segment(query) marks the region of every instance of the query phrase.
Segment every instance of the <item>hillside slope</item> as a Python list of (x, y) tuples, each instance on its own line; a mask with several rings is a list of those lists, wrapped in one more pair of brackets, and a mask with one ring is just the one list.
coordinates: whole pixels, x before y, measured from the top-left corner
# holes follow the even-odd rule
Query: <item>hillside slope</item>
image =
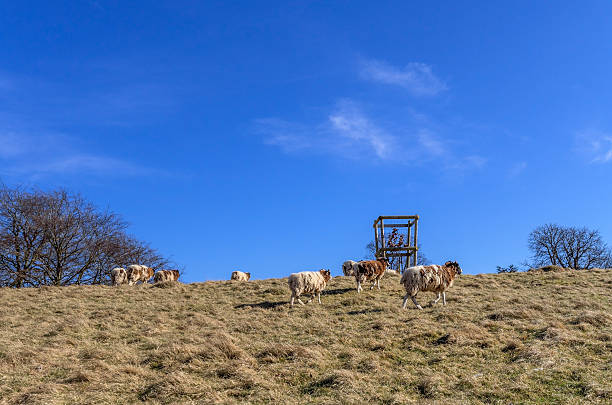
[[(383, 278), (381, 291), (368, 291), (358, 295), (350, 278), (334, 277), (322, 297), (323, 304), (289, 307), (285, 278), (244, 283), (222, 282), (127, 287), (85, 286), (13, 290), (0, 289), (0, 402), (5, 403), (208, 403), (212, 402), (353, 403), (369, 401), (391, 403), (449, 403), (567, 402), (611, 403), (612, 394), (612, 271), (600, 270), (588, 272), (526, 273), (461, 276), (447, 295), (449, 305), (401, 310), (402, 290), (395, 275)], [(423, 292), (418, 299), (425, 305), (433, 296)]]

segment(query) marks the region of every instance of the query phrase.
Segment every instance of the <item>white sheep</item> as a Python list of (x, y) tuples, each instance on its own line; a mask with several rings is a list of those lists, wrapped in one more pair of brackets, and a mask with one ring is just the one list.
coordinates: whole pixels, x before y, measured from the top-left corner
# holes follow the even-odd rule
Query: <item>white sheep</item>
[(128, 283), (128, 277), (127, 272), (125, 268), (118, 267), (111, 270), (111, 283), (114, 287), (115, 286)]
[(354, 276), (357, 264), (357, 262), (352, 260), (348, 260), (343, 263), (342, 267), (343, 273), (346, 276)]
[(308, 271), (291, 274), (288, 279), (288, 285), (291, 291), (291, 296), (290, 303), (293, 307), (295, 298), (301, 305), (305, 304), (298, 298), (302, 294), (312, 294), (311, 298), (306, 302), (310, 302), (317, 295), (319, 304), (321, 304), (320, 293), (326, 286), (327, 283), (331, 278), (330, 270), (323, 269), (319, 271)]
[(421, 291), (428, 291), (437, 293), (437, 297), (431, 304), (437, 303), (442, 295), (443, 301), (443, 305), (446, 305), (445, 291), (452, 286), (454, 278), (463, 272), (457, 262), (447, 261), (444, 266), (435, 265), (419, 266), (410, 267), (405, 270), (400, 281), (406, 291), (406, 295), (404, 296), (402, 308), (405, 310), (409, 296), (417, 308), (422, 309), (416, 300), (416, 295)]
[(231, 280), (240, 281), (249, 281), (251, 275), (249, 272), (235, 271), (231, 273)]

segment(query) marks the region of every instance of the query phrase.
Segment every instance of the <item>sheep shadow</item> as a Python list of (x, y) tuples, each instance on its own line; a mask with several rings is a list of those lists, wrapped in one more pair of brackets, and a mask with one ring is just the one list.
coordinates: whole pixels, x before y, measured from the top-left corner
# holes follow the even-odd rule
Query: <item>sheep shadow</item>
[(263, 301), (265, 302), (257, 303), (248, 303), (237, 305), (233, 308), (236, 309), (240, 309), (249, 307), (252, 308), (273, 309), (280, 306), (289, 304), (288, 303), (288, 301), (273, 302), (267, 301)]
[(347, 293), (351, 291), (356, 291), (356, 288), (340, 288), (331, 290), (325, 290), (322, 292), (322, 296), (325, 295), (336, 295), (343, 294)]

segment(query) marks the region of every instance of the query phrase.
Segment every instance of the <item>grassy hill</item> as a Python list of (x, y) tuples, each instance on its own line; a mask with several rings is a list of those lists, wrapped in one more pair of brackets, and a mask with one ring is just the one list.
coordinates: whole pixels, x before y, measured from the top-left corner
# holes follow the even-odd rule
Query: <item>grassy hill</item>
[[(286, 403), (431, 403), (611, 403), (612, 395), (612, 271), (598, 270), (578, 272), (521, 273), (494, 275), (461, 276), (447, 295), (448, 305), (401, 310), (402, 290), (395, 275), (383, 278), (381, 290), (356, 294), (353, 279), (334, 277), (322, 297), (323, 304), (289, 307), (286, 279), (273, 279), (246, 283), (222, 282), (127, 287), (87, 286), (12, 290), (0, 288), (0, 403), (156, 403), (265, 402)], [(423, 292), (419, 297), (423, 305), (434, 296)]]

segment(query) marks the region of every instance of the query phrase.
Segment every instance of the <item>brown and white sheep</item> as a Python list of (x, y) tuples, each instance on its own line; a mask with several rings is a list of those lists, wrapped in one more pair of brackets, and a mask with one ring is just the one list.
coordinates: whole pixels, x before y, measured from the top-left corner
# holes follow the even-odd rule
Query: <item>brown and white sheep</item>
[(153, 269), (143, 265), (131, 265), (127, 267), (128, 284), (132, 285), (140, 281), (144, 284), (148, 282), (154, 275), (154, 271)]
[(125, 268), (118, 267), (111, 270), (111, 284), (114, 286), (125, 284), (128, 282), (127, 272)]
[(357, 263), (357, 262), (352, 260), (348, 260), (343, 263), (342, 268), (344, 276), (354, 276)]
[(357, 263), (355, 270), (355, 277), (357, 284), (357, 290), (359, 294), (362, 290), (361, 284), (365, 281), (372, 281), (371, 289), (373, 289), (375, 285), (380, 289), (380, 281), (386, 270), (388, 263), (388, 259), (384, 257), (380, 257), (376, 259), (378, 260), (361, 261)]
[(300, 295), (305, 294), (312, 294), (311, 298), (306, 302), (310, 302), (317, 295), (319, 304), (321, 304), (320, 296), (322, 291), (331, 278), (330, 270), (322, 269), (318, 271), (308, 271), (291, 274), (288, 279), (288, 285), (291, 291), (291, 296), (290, 303), (293, 307), (295, 298), (301, 305), (305, 305), (299, 298)]
[(432, 305), (438, 302), (442, 295), (443, 305), (446, 305), (445, 291), (453, 285), (453, 281), (457, 275), (461, 275), (462, 271), (457, 262), (448, 261), (442, 266), (438, 265), (416, 266), (408, 268), (404, 271), (400, 282), (404, 287), (406, 291), (406, 295), (404, 296), (402, 308), (405, 310), (409, 296), (418, 309), (423, 309), (416, 300), (416, 295), (421, 291), (428, 291), (437, 293), (437, 297), (432, 303)]
[(179, 271), (177, 270), (160, 270), (155, 273), (154, 278), (154, 283), (164, 282), (169, 281), (177, 281), (179, 277)]
[(230, 280), (241, 281), (249, 281), (250, 279), (251, 274), (249, 272), (235, 271), (233, 272), (232, 272)]

